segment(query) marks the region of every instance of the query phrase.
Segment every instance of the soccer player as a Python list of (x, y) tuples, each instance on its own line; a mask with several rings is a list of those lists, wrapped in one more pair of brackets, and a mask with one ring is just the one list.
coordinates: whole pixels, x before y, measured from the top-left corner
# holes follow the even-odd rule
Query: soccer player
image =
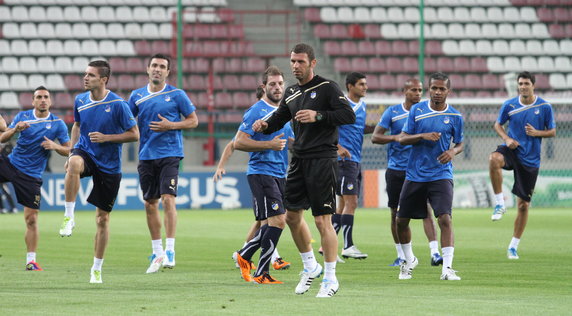
[[(519, 259), (517, 249), (528, 219), (528, 212), (540, 166), (542, 138), (555, 137), (556, 133), (556, 127), (552, 107), (548, 102), (534, 94), (535, 82), (535, 76), (529, 72), (525, 71), (520, 73), (517, 77), (519, 96), (505, 101), (500, 110), (498, 118), (494, 125), (494, 131), (503, 139), (504, 144), (498, 146), (497, 150), (490, 155), (489, 162), (489, 173), (496, 201), (496, 205), (491, 218), (494, 221), (498, 221), (506, 211), (502, 189), (503, 176), (502, 169), (514, 171), (514, 184), (511, 192), (517, 196), (517, 214), (514, 224), (513, 236), (507, 250), (508, 259)], [(508, 121), (508, 134), (503, 126)]]
[[(179, 165), (184, 156), (182, 130), (198, 127), (198, 120), (195, 107), (184, 91), (166, 83), (167, 78), (170, 72), (170, 60), (166, 55), (156, 54), (149, 59), (147, 70), (149, 81), (148, 85), (133, 91), (128, 102), (133, 115), (137, 117), (141, 136), (140, 138), (138, 171), (147, 217), (147, 223), (151, 237), (152, 249), (152, 254), (149, 258), (151, 264), (145, 273), (156, 273), (161, 267), (170, 268), (175, 267), (175, 239), (177, 219), (176, 202)], [(161, 229), (161, 220), (159, 212), (159, 198), (162, 203), (164, 211), (164, 223), (166, 235), (165, 250), (163, 247)]]
[(418, 263), (411, 246), (411, 232), (409, 224), (411, 218), (420, 219), (428, 217), (427, 201), (431, 206), (440, 226), (443, 257), (441, 280), (457, 280), (461, 279), (452, 268), (454, 249), (454, 237), (451, 217), (453, 196), (453, 172), (452, 159), (463, 150), (463, 119), (461, 114), (445, 101), (450, 91), (450, 79), (444, 73), (433, 73), (429, 79), (429, 87), (430, 99), (416, 104), (411, 107), (399, 138), (399, 142), (403, 145), (413, 145), (409, 156), (405, 179), (399, 201), (400, 208), (397, 213), (397, 232), (405, 257), (405, 261), (401, 263), (399, 279), (410, 279), (412, 271)]
[(102, 283), (102, 266), (109, 235), (109, 227), (110, 215), (119, 190), (121, 178), (121, 165), (122, 143), (138, 141), (139, 137), (139, 132), (134, 118), (127, 103), (119, 96), (106, 88), (111, 72), (109, 64), (101, 59), (89, 62), (83, 78), (84, 87), (87, 91), (76, 96), (74, 107), (74, 122), (71, 133), (71, 142), (73, 147), (66, 165), (65, 188), (65, 217), (60, 229), (60, 236), (71, 236), (75, 223), (74, 217), (75, 203), (82, 177), (92, 177), (93, 183), (93, 188), (87, 200), (91, 204), (96, 206), (96, 231), (93, 264), (90, 273), (90, 283)]
[(337, 237), (332, 225), (331, 217), (336, 208), (335, 190), (337, 173), (337, 159), (338, 125), (355, 123), (355, 114), (339, 87), (334, 82), (314, 74), (314, 69), (317, 63), (313, 48), (305, 43), (295, 45), (291, 52), (290, 59), (291, 70), (298, 83), (288, 87), (278, 109), (266, 120), (257, 120), (253, 127), (254, 131), (270, 134), (282, 128), (285, 123), (293, 119), (293, 128), (295, 136), (293, 147), (293, 154), (288, 173), (285, 191), (285, 206), (287, 210), (286, 220), (295, 243), (300, 253), (304, 267), (300, 281), (295, 290), (295, 294), (302, 294), (308, 291), (314, 279), (321, 275), (322, 267), (316, 260), (311, 244), (311, 234), (303, 216), (303, 210), (311, 207), (315, 222), (321, 237), (321, 243), (324, 251), (325, 273), (317, 297), (331, 297), (339, 290), (339, 284), (335, 272), (338, 244)]
[[(346, 97), (356, 116), (355, 124), (340, 125), (339, 130), (338, 157), (339, 176), (336, 188), (336, 193), (339, 197), (336, 213), (332, 215), (333, 226), (337, 234), (341, 228), (344, 239), (342, 254), (344, 258), (364, 259), (368, 257), (367, 253), (363, 253), (353, 244), (353, 231), (354, 217), (358, 202), (358, 199), (361, 187), (361, 168), (360, 164), (363, 141), (363, 135), (373, 131), (373, 127), (366, 125), (366, 103), (361, 99), (365, 96), (367, 89), (366, 75), (356, 72), (352, 72), (346, 76), (345, 86), (348, 92)], [(339, 258), (337, 262), (343, 262)]]
[[(244, 247), (238, 251), (235, 257), (240, 267), (242, 278), (246, 281), (252, 281), (262, 284), (282, 284), (268, 273), (273, 254), (286, 223), (285, 209), (283, 203), (283, 196), (286, 172), (288, 163), (288, 151), (287, 146), (288, 138), (292, 136), (292, 130), (288, 122), (282, 128), (269, 135), (253, 132), (252, 125), (255, 121), (269, 116), (276, 110), (282, 98), (284, 91), (284, 81), (282, 72), (276, 66), (269, 66), (262, 76), (262, 84), (265, 93), (260, 100), (247, 110), (234, 140), (234, 149), (250, 152), (247, 174), (249, 185), (252, 193), (255, 218), (261, 223), (260, 228)], [(260, 248), (261, 250), (259, 264), (253, 278), (250, 274), (252, 256)], [(284, 263), (286, 267), (290, 263)]]
[[(399, 266), (405, 259), (397, 234), (396, 217), (398, 208), (399, 198), (405, 178), (405, 175), (412, 145), (403, 146), (399, 142), (399, 137), (408, 116), (410, 108), (415, 104), (420, 102), (423, 90), (422, 84), (418, 79), (410, 78), (404, 84), (403, 91), (405, 98), (403, 103), (388, 107), (384, 112), (372, 136), (372, 142), (375, 144), (388, 144), (387, 152), (388, 156), (388, 167), (385, 174), (386, 184), (386, 189), (388, 196), (388, 206), (391, 212), (391, 231), (397, 253), (397, 257), (390, 266)], [(443, 260), (439, 252), (436, 230), (434, 220), (429, 214), (423, 221), (423, 225), (429, 244), (431, 259), (431, 265), (436, 266), (441, 265)], [(383, 135), (389, 130), (389, 135)]]
[[(67, 128), (64, 122), (54, 114), (50, 113), (51, 101), (49, 90), (43, 86), (39, 86), (34, 92), (32, 101), (33, 109), (18, 113), (6, 131), (0, 134), (0, 143), (7, 143), (16, 133), (20, 133), (16, 145), (9, 156), (0, 155), (0, 182), (12, 182), (18, 202), (24, 206), (24, 217), (26, 224), (25, 242), (27, 247), (26, 270), (37, 271), (43, 271), (36, 261), (36, 254), (39, 238), (38, 220), (41, 198), (42, 175), (45, 169), (47, 161), (47, 154), (51, 149), (63, 156), (68, 156), (70, 148), (70, 141)], [(59, 144), (53, 141), (57, 139)]]

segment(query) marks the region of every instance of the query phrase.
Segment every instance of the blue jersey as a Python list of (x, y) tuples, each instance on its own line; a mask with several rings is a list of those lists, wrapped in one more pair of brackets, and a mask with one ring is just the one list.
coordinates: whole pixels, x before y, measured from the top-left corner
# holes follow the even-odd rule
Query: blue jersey
[(152, 131), (149, 127), (150, 122), (155, 121), (160, 121), (158, 114), (173, 122), (177, 122), (181, 121), (181, 115), (185, 117), (193, 113), (196, 109), (184, 91), (170, 85), (166, 85), (160, 92), (150, 92), (147, 86), (141, 88), (133, 91), (129, 99), (129, 106), (134, 116), (138, 117), (138, 124), (140, 132), (139, 160), (151, 160), (169, 157), (184, 157), (183, 148), (183, 139), (181, 130), (174, 130), (162, 132), (158, 132)]
[[(397, 104), (387, 108), (383, 114), (378, 125), (389, 131), (391, 135), (398, 135), (400, 134), (407, 119), (409, 112), (404, 108), (403, 104)], [(390, 142), (387, 147), (388, 161), (388, 168), (390, 169), (402, 171), (406, 170), (412, 145), (402, 145), (398, 142)]]
[(463, 129), (464, 123), (461, 113), (448, 104), (444, 111), (433, 111), (429, 105), (429, 101), (423, 101), (412, 106), (407, 119), (402, 131), (410, 135), (425, 133), (438, 132), (442, 134), (437, 142), (425, 140), (421, 140), (412, 146), (406, 173), (406, 179), (411, 181), (420, 182), (427, 182), (444, 179), (453, 179), (453, 167), (451, 162), (442, 165), (437, 159), (442, 153), (450, 149), (452, 142), (456, 144), (463, 142)]
[(74, 118), (76, 123), (79, 123), (80, 129), (80, 136), (78, 142), (74, 147), (87, 152), (101, 171), (111, 174), (116, 174), (121, 172), (121, 164), (122, 144), (109, 142), (101, 143), (92, 143), (88, 135), (90, 132), (99, 132), (103, 134), (119, 134), (123, 133), (136, 125), (136, 122), (126, 102), (115, 93), (109, 91), (103, 100), (95, 101), (91, 99), (89, 91), (78, 95), (75, 100), (74, 109)]
[(51, 140), (57, 140), (62, 144), (69, 142), (68, 130), (64, 122), (55, 115), (51, 113), (45, 118), (36, 118), (33, 108), (32, 110), (24, 111), (17, 114), (12, 122), (8, 127), (15, 128), (17, 123), (22, 121), (28, 123), (30, 127), (20, 132), (18, 139), (12, 153), (8, 156), (11, 163), (20, 171), (34, 178), (41, 178), (47, 164), (48, 150), (44, 149), (41, 145), (45, 137)]
[(519, 96), (504, 102), (501, 108), (497, 122), (503, 126), (509, 120), (508, 131), (508, 136), (518, 141), (520, 145), (516, 149), (516, 153), (522, 164), (527, 166), (539, 168), (541, 156), (541, 147), (542, 137), (534, 137), (526, 135), (525, 128), (526, 124), (531, 124), (536, 130), (548, 130), (556, 128), (556, 126), (551, 105), (540, 97), (536, 97), (535, 102), (530, 105), (524, 105), (520, 103)]
[[(338, 127), (339, 137), (339, 144), (348, 150), (352, 157), (349, 160), (360, 163), (364, 131), (366, 120), (366, 104), (362, 101), (355, 103), (348, 98), (347, 98), (356, 116), (355, 124), (342, 125)], [(341, 156), (337, 158), (341, 161)]]
[[(279, 178), (285, 178), (288, 164), (288, 146), (286, 145), (282, 151), (267, 150), (249, 153), (250, 157), (248, 164), (247, 175), (254, 174), (260, 174), (273, 176)], [(284, 133), (283, 139), (288, 140), (288, 137), (294, 137), (290, 123), (285, 124), (283, 128), (271, 134), (256, 133), (252, 129), (252, 125), (256, 120), (265, 118), (270, 116), (277, 108), (267, 103), (262, 99), (248, 109), (244, 116), (241, 124), (239, 130), (251, 136), (251, 139), (258, 141), (267, 141), (271, 140), (278, 135)]]

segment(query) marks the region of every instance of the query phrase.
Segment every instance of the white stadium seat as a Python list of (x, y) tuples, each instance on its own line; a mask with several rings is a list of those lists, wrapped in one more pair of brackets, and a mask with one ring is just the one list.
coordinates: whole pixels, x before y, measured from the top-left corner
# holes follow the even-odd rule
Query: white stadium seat
[(476, 39), (480, 39), (484, 36), (482, 36), (480, 24), (474, 23), (467, 23), (469, 24), (465, 24), (465, 35), (467, 38)]
[(0, 39), (0, 56), (7, 56), (11, 55), (11, 51), (10, 42), (6, 40)]
[(51, 55), (57, 56), (62, 55), (64, 55), (64, 47), (63, 43), (59, 40), (48, 40), (46, 43), (46, 51)]
[(481, 32), (483, 36), (483, 38), (488, 38), (495, 39), (499, 37), (498, 30), (496, 24), (488, 23), (483, 23), (481, 27)]
[(372, 22), (372, 20), (370, 12), (370, 8), (366, 7), (357, 7), (356, 9), (355, 7), (354, 14), (355, 18), (362, 23), (368, 23)]
[(5, 57), (3, 58), (2, 59), (2, 71), (8, 73), (17, 73), (21, 71), (20, 68), (18, 58), (14, 57)]
[[(10, 80), (7, 74), (0, 73), (0, 90), (10, 90)], [(0, 102), (0, 107), (4, 105)]]
[(504, 62), (502, 58), (500, 57), (488, 57), (487, 60), (487, 68), (492, 72), (503, 72), (504, 70)]
[(107, 33), (107, 27), (105, 24), (101, 23), (91, 23), (89, 27), (89, 34), (91, 38), (100, 39), (109, 38), (109, 36)]
[(47, 21), (46, 8), (42, 6), (33, 6), (29, 8), (29, 13), (28, 11), (29, 19), (30, 21), (43, 22)]
[(526, 43), (526, 49), (528, 54), (533, 55), (543, 55), (545, 54), (543, 49), (542, 44), (539, 40), (528, 40)]
[(399, 37), (397, 33), (397, 28), (395, 24), (385, 23), (381, 25), (381, 35), (385, 38), (399, 38)]
[(476, 7), (472, 7), (470, 11), (471, 21), (476, 22), (488, 22), (488, 19), (485, 7), (477, 6)]
[(108, 37), (114, 39), (121, 39), (126, 37), (123, 24), (119, 23), (109, 23), (108, 25), (107, 23), (107, 28), (106, 32)]
[(459, 42), (459, 46), (460, 54), (463, 55), (468, 55), (466, 56), (474, 55), (476, 50), (474, 41), (470, 40), (462, 40), (460, 41)]
[(11, 12), (12, 20), (18, 22), (26, 22), (30, 20), (27, 7), (21, 6), (13, 6)]
[(22, 74), (14, 74), (10, 76), (10, 86), (11, 90), (17, 91), (21, 91), (28, 90), (28, 82), (26, 76)]
[(50, 89), (58, 91), (65, 90), (65, 85), (62, 76), (59, 74), (51, 74), (46, 77), (46, 83), (50, 85)]
[(503, 10), (499, 7), (490, 7), (487, 9), (487, 13), (488, 21), (491, 22), (499, 23), (504, 21), (504, 19)]
[(389, 21), (392, 22), (399, 23), (404, 21), (404, 19), (403, 10), (399, 7), (389, 7), (387, 10), (387, 16)]
[(499, 55), (509, 55), (510, 53), (510, 49), (507, 41), (503, 40), (494, 40), (492, 43), (494, 54)]
[(549, 38), (550, 36), (546, 24), (542, 23), (535, 23), (533, 24), (532, 25), (531, 30), (532, 35), (537, 38)]
[(67, 57), (57, 57), (55, 60), (55, 67), (58, 71), (59, 72), (64, 73), (68, 73), (73, 71), (72, 61), (69, 57), (65, 56)]
[(117, 22), (121, 22), (125, 23), (134, 21), (133, 15), (132, 11), (130, 7), (122, 6), (121, 7), (117, 7), (115, 13)]
[(458, 55), (460, 54), (460, 50), (458, 42), (455, 40), (444, 40), (442, 43), (442, 49), (445, 55)]
[(521, 16), (520, 15), (520, 10), (516, 7), (505, 7), (503, 11), (504, 21), (509, 22), (518, 22), (522, 20)]
[(45, 57), (38, 57), (37, 62), (38, 72), (45, 73), (50, 73), (59, 72), (60, 70), (55, 67), (55, 63), (53, 58), (43, 56)]
[(550, 86), (554, 88), (555, 89), (564, 89), (568, 88), (568, 86), (566, 78), (564, 74), (558, 73), (554, 73), (549, 75), (549, 80)]
[(476, 53), (479, 55), (486, 56), (495, 54), (495, 52), (493, 49), (491, 41), (487, 40), (477, 40), (476, 45), (475, 43)]
[(46, 9), (46, 12), (47, 20), (53, 22), (60, 22), (65, 21), (65, 20), (62, 7), (55, 6), (51, 6)]
[(447, 34), (448, 32), (448, 37), (461, 39), (465, 38), (465, 31), (463, 25), (459, 23), (451, 23), (449, 24), (448, 25), (448, 29)]
[(82, 55), (81, 45), (79, 41), (75, 40), (67, 40), (63, 43), (65, 54), (73, 56)]
[(119, 40), (116, 44), (117, 54), (123, 56), (132, 56), (136, 55), (135, 50), (133, 46), (133, 42), (128, 40)]
[(519, 39), (514, 39), (509, 42), (509, 46), (510, 54), (513, 55), (527, 55), (528, 53), (526, 49), (526, 45), (525, 42)]
[(544, 40), (543, 43), (543, 50), (544, 54), (551, 55), (559, 55), (561, 54), (560, 47), (557, 41), (555, 40)]
[(144, 23), (142, 26), (142, 32), (143, 38), (148, 39), (155, 39), (159, 38), (159, 31), (156, 23)]
[(95, 56), (100, 55), (98, 43), (94, 40), (85, 40), (81, 42), (81, 54), (87, 56)]
[[(526, 56), (521, 58), (521, 68), (527, 71), (533, 72), (534, 73), (540, 71), (540, 69), (536, 57)], [(547, 70), (541, 70), (544, 71), (549, 71)]]
[(534, 22), (538, 22), (538, 17), (536, 13), (536, 10), (532, 7), (522, 7), (520, 11), (520, 14), (522, 21)]
[(149, 13), (150, 19), (151, 21), (160, 23), (165, 22), (169, 22), (171, 19), (171, 17), (167, 15), (166, 9), (163, 7), (156, 6), (149, 9)]
[(70, 24), (68, 23), (57, 23), (55, 27), (55, 34), (56, 32), (58, 38), (64, 39), (71, 38), (73, 37), (72, 28)]
[(29, 55), (29, 52), (27, 42), (23, 40), (13, 40), (11, 43), (11, 53), (16, 56), (23, 55)]
[(571, 61), (569, 57), (559, 56), (557, 57), (555, 57), (554, 62), (555, 65), (559, 71), (568, 72), (572, 72), (572, 65)]
[(387, 12), (385, 8), (381, 7), (376, 7), (372, 8), (370, 14), (372, 21), (373, 22), (377, 22), (379, 23), (386, 22), (388, 21)]
[(436, 23), (431, 26), (431, 38), (441, 39), (445, 39), (449, 38), (448, 30), (446, 24), (440, 23)]
[(72, 63), (74, 72), (82, 73), (85, 71), (90, 60), (88, 58), (84, 57), (74, 57)]
[(560, 41), (560, 50), (562, 54), (568, 55), (572, 55), (572, 40), (568, 39), (564, 39)]
[(347, 23), (354, 22), (354, 13), (352, 8), (348, 7), (339, 7), (337, 11), (337, 17), (339, 22)]
[(522, 68), (520, 60), (518, 57), (514, 57), (510, 56), (512, 57), (506, 57), (504, 60), (504, 71), (508, 72), (512, 71), (513, 72), (518, 72), (522, 70)]
[(1, 107), (5, 109), (16, 109), (20, 108), (20, 104), (19, 103), (17, 94), (13, 92), (4, 92), (0, 97), (0, 107)]
[[(430, 23), (434, 23), (439, 21), (436, 9), (432, 7), (425, 7), (424, 10), (424, 16), (425, 22)], [(419, 13), (416, 14), (419, 15)]]
[(125, 34), (127, 38), (135, 39), (139, 39), (142, 38), (141, 25), (138, 23), (129, 23), (125, 25)]
[(64, 20), (68, 22), (78, 22), (82, 21), (82, 18), (80, 8), (76, 6), (66, 6), (63, 10), (63, 12)]
[(149, 10), (147, 7), (139, 6), (134, 8), (133, 9), (133, 15), (134, 21), (141, 22), (149, 22), (150, 19)]
[(0, 23), (12, 21), (11, 11), (9, 6), (0, 5)]
[(108, 40), (103, 40), (99, 42), (99, 52), (101, 55), (108, 56), (112, 56), (110, 57), (117, 55), (116, 45), (114, 41)]
[(72, 26), (72, 38), (80, 39), (84, 39), (91, 38), (90, 30), (88, 24), (84, 23), (74, 23)]
[(161, 23), (159, 26), (159, 37), (165, 39), (171, 39), (173, 34), (173, 25), (170, 23)]
[(538, 71), (543, 72), (550, 72), (561, 71), (558, 64), (558, 69), (556, 66), (552, 57), (543, 56), (538, 58), (537, 63), (538, 61)]
[(39, 23), (38, 26), (38, 30), (40, 30), (41, 37), (45, 39), (55, 38), (56, 36), (55, 32), (54, 25), (53, 23)]
[(336, 22), (338, 21), (336, 8), (332, 7), (322, 7), (320, 10), (320, 18), (323, 22), (327, 23), (331, 23)]
[[(81, 8), (81, 20), (84, 22), (93, 22), (102, 21), (98, 13), (98, 9), (96, 7), (90, 6), (85, 6)], [(108, 7), (103, 7), (99, 9), (101, 10), (103, 8), (110, 8)]]
[[(404, 22), (416, 23), (417, 22), (420, 20), (420, 13), (419, 9), (415, 7), (408, 7), (404, 9)], [(426, 14), (425, 11), (424, 14)]]
[(38, 36), (38, 31), (35, 23), (22, 23), (20, 26), (20, 34), (22, 38), (37, 38)]
[(397, 32), (398, 38), (409, 39), (413, 39), (418, 38), (419, 34), (419, 32), (415, 30), (415, 29), (413, 25), (408, 23), (400, 23), (397, 28)]
[(5, 23), (2, 25), (2, 29), (3, 37), (8, 38), (20, 38), (20, 29), (18, 24), (14, 23)]
[(500, 38), (511, 39), (515, 37), (515, 33), (513, 24), (507, 23), (500, 23), (498, 27), (498, 37)]
[(37, 56), (42, 56), (47, 54), (46, 48), (46, 44), (44, 40), (33, 40), (28, 43), (28, 47), (30, 55)]

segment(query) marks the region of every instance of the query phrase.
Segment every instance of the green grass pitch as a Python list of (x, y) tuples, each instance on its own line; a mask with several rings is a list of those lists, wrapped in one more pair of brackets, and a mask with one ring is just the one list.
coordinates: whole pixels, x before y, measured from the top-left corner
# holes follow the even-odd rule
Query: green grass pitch
[[(454, 224), (456, 237), (454, 267), (463, 279), (459, 282), (439, 280), (440, 268), (429, 265), (429, 251), (420, 220), (412, 222), (414, 252), (421, 262), (414, 271), (412, 280), (397, 280), (398, 268), (387, 266), (396, 256), (389, 229), (389, 210), (357, 210), (354, 240), (361, 250), (369, 254), (369, 259), (349, 261), (336, 267), (341, 290), (331, 299), (315, 299), (319, 284), (319, 279), (305, 295), (293, 294), (302, 265), (287, 228), (284, 232), (279, 247), (280, 254), (293, 265), (289, 271), (270, 271), (284, 285), (260, 285), (243, 282), (231, 259), (232, 252), (241, 246), (252, 219), (251, 211), (242, 210), (220, 211), (196, 211), (180, 210), (176, 244), (176, 268), (151, 275), (145, 274), (151, 249), (144, 211), (113, 211), (111, 218), (111, 233), (103, 267), (103, 284), (89, 284), (89, 272), (93, 259), (94, 211), (76, 212), (76, 227), (72, 237), (62, 238), (57, 234), (64, 212), (41, 212), (39, 219), (41, 236), (37, 260), (46, 271), (40, 272), (24, 272), (25, 255), (23, 214), (0, 215), (0, 315), (40, 314), (45, 315), (125, 315), (145, 313), (169, 315), (399, 315), (570, 315), (572, 308), (572, 211), (568, 209), (533, 209), (530, 214), (529, 223), (519, 248), (520, 260), (510, 261), (506, 258), (506, 248), (511, 237), (515, 210), (511, 209), (500, 222), (490, 222), (490, 210), (454, 210)], [(314, 238), (318, 238), (311, 215), (306, 213)], [(314, 243), (316, 253), (320, 243)]]

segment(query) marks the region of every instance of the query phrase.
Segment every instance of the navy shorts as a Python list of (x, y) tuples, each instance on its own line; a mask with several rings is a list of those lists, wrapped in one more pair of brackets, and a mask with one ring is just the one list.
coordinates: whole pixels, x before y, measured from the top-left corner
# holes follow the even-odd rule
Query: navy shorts
[(405, 180), (400, 197), (399, 209), (397, 213), (397, 217), (404, 218), (423, 219), (428, 216), (427, 203), (431, 205), (435, 217), (444, 214), (452, 215), (453, 189), (453, 180), (449, 179), (443, 179), (429, 182), (416, 182)]
[(111, 212), (115, 202), (120, 186), (122, 176), (121, 173), (113, 174), (106, 173), (100, 170), (99, 169), (88, 153), (80, 149), (74, 148), (76, 149), (72, 149), (72, 155), (76, 155), (82, 157), (84, 161), (84, 170), (80, 175), (81, 178), (92, 176), (93, 188), (87, 200), (91, 204), (104, 211)]
[(41, 178), (32, 177), (22, 172), (12, 165), (7, 156), (0, 155), (0, 183), (11, 182), (15, 190), (18, 203), (26, 207), (33, 209), (40, 209), (41, 195), (41, 187), (43, 182)]
[(313, 216), (317, 216), (331, 214), (335, 213), (336, 207), (335, 189), (338, 169), (337, 158), (316, 158), (308, 159), (292, 158), (290, 165), (286, 182), (285, 195), (285, 207), (289, 210), (296, 210), (312, 208), (312, 212)]
[(144, 200), (148, 200), (159, 199), (164, 194), (169, 194), (177, 197), (177, 191), (180, 157), (167, 157), (165, 158), (150, 160), (140, 160), (138, 166), (139, 178)]
[(387, 169), (385, 174), (386, 186), (386, 190), (388, 197), (388, 207), (392, 209), (397, 209), (399, 205), (399, 200), (406, 174), (406, 171), (403, 171), (391, 169)]
[(539, 168), (527, 166), (522, 164), (516, 155), (516, 151), (511, 149), (506, 146), (498, 146), (496, 152), (497, 152), (503, 155), (505, 162), (503, 169), (508, 170), (513, 170), (514, 176), (514, 184), (512, 189), (512, 193), (525, 201), (530, 202), (533, 194), (539, 171)]
[(359, 196), (360, 194), (362, 174), (361, 173), (361, 167), (359, 163), (347, 160), (348, 161), (338, 160), (338, 168), (339, 176), (336, 188), (336, 195), (355, 195)]
[(279, 178), (268, 175), (258, 174), (252, 174), (247, 176), (248, 182), (252, 193), (254, 214), (257, 221), (265, 220), (270, 217), (286, 213), (285, 212), (283, 201), (285, 182), (285, 178)]

